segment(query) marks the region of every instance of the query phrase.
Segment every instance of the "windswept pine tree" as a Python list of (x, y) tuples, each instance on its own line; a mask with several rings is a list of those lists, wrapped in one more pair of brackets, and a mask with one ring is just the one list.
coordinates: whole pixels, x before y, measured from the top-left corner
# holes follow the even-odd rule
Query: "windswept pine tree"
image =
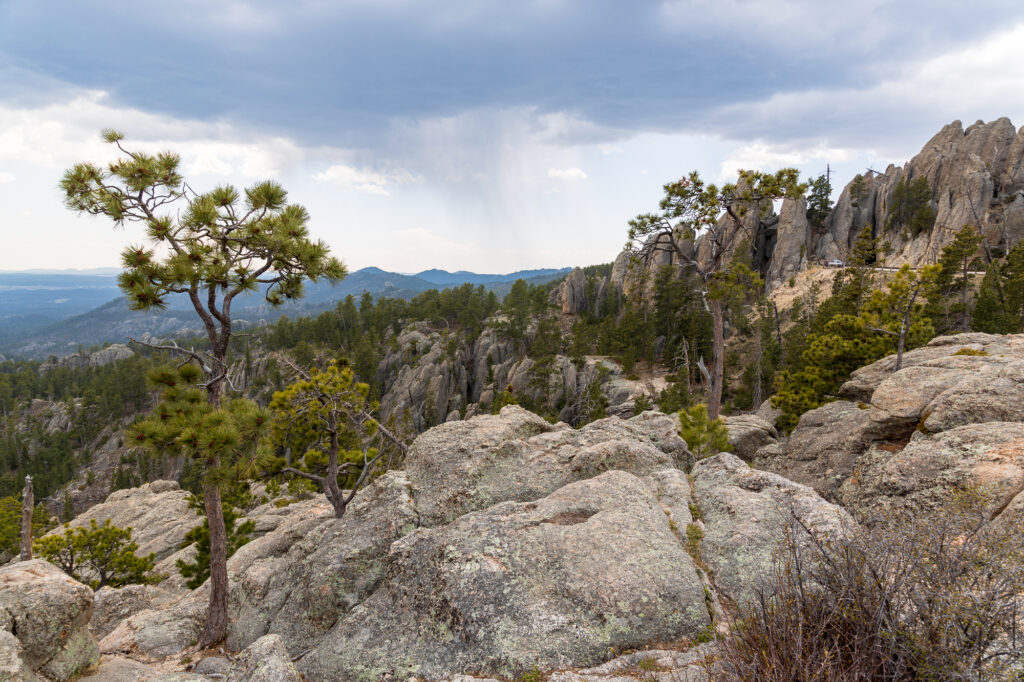
[[(305, 279), (335, 282), (347, 275), (344, 265), (330, 254), (327, 244), (309, 238), (307, 209), (289, 202), (285, 188), (273, 181), (259, 182), (241, 192), (228, 184), (197, 194), (179, 172), (180, 157), (172, 152), (149, 153), (129, 150), (122, 145), (123, 134), (107, 129), (102, 137), (123, 154), (104, 168), (84, 161), (67, 170), (61, 182), (67, 208), (76, 212), (108, 216), (116, 226), (137, 222), (144, 227), (144, 244), (127, 247), (122, 254), (123, 270), (118, 283), (135, 310), (165, 309), (172, 296), (186, 296), (200, 319), (210, 345), (208, 351), (183, 348), (173, 344), (155, 347), (182, 355), (202, 369), (201, 388), (205, 389), (207, 401), (213, 409), (220, 405), (227, 379), (227, 353), (233, 332), (231, 307), (239, 295), (261, 291), (268, 303), (275, 306), (303, 296)], [(218, 476), (208, 476), (203, 484), (203, 498), (210, 527), (211, 549), (210, 563), (211, 583), (209, 609), (200, 644), (206, 647), (224, 638), (227, 626), (227, 598), (226, 537)], [(220, 470), (219, 448), (205, 448), (204, 469), (213, 472)]]

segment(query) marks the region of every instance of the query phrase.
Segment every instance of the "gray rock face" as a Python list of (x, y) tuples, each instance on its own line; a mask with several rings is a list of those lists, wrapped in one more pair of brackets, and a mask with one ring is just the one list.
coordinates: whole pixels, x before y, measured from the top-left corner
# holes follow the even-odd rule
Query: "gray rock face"
[(303, 682), (303, 678), (293, 664), (281, 638), (276, 635), (268, 635), (259, 639), (240, 653), (226, 678), (230, 682)]
[(932, 205), (936, 212), (935, 228), (915, 236), (900, 230), (884, 232), (894, 251), (886, 261), (894, 266), (908, 263), (915, 267), (931, 261), (965, 224), (979, 226), (991, 246), (1008, 248), (1024, 237), (1024, 224), (1018, 220), (1024, 207), (1018, 194), (1024, 185), (1024, 140), (1008, 119), (1003, 118), (987, 123), (980, 121), (964, 129), (959, 120), (947, 125), (925, 145), (921, 152), (902, 167), (889, 166), (883, 174), (870, 174), (864, 178), (864, 192), (857, 198), (851, 192), (852, 183), (845, 188), (825, 225), (827, 231), (812, 242), (812, 251), (820, 260), (845, 259), (860, 229), (866, 224), (874, 225), (879, 232), (885, 231), (886, 220), (891, 210), (893, 190), (901, 179), (927, 178), (933, 192)]
[(967, 483), (987, 487), (994, 496), (989, 510), (994, 515), (1007, 507), (1014, 498), (1024, 490), (1024, 423), (988, 422), (957, 427), (935, 435), (917, 438), (899, 452), (874, 447), (860, 460), (858, 475), (846, 481), (838, 493), (838, 498), (850, 509), (866, 520), (877, 514), (904, 514), (937, 507), (940, 502), (948, 500), (953, 491)]
[(456, 338), (433, 332), (423, 323), (405, 328), (397, 338), (397, 348), (389, 352), (381, 362), (377, 373), (387, 387), (380, 402), (380, 414), (385, 419), (393, 417), (400, 422), (408, 409), (415, 428), (422, 429), (430, 425), (444, 422), (452, 411), (457, 411), (464, 407), (469, 388), (468, 360), (465, 350)]
[(767, 292), (782, 285), (806, 265), (808, 246), (811, 236), (807, 218), (807, 207), (805, 198), (798, 199), (785, 199), (780, 209), (776, 240), (765, 279)]
[[(115, 491), (108, 496), (105, 502), (92, 507), (71, 521), (71, 527), (87, 527), (92, 519), (101, 525), (108, 519), (114, 526), (132, 529), (132, 538), (139, 546), (135, 553), (140, 555), (155, 554), (158, 561), (168, 557), (177, 550), (185, 535), (191, 528), (200, 524), (201, 520), (187, 502), (188, 492), (180, 490), (176, 481), (155, 481), (136, 488)], [(58, 529), (53, 532), (63, 532)]]
[(787, 529), (793, 517), (816, 533), (840, 537), (854, 529), (855, 523), (845, 510), (824, 500), (811, 489), (772, 473), (753, 469), (731, 453), (720, 454), (700, 461), (694, 466), (693, 479), (695, 499), (701, 510), (705, 529), (701, 547), (701, 556), (712, 571), (720, 594), (735, 603), (742, 604), (754, 598), (759, 579), (770, 570), (775, 552), (783, 543)]
[[(0, 567), (0, 617), (2, 629), (16, 637), (21, 647), (20, 655), (28, 669), (37, 671), (46, 677), (61, 681), (68, 680), (95, 663), (99, 658), (98, 648), (88, 629), (93, 603), (92, 590), (71, 578), (45, 560), (33, 560)], [(13, 659), (17, 648), (7, 639), (3, 648), (6, 667), (17, 666)]]
[(723, 421), (728, 430), (733, 453), (746, 461), (751, 461), (760, 448), (777, 442), (778, 433), (773, 425), (755, 414), (743, 414), (723, 417)]
[[(469, 421), (444, 424), (421, 435), (406, 454), (406, 472), (413, 489), (421, 524), (430, 525), (451, 521), (466, 513), (508, 500), (527, 501), (540, 498), (573, 481), (592, 477), (604, 471), (619, 469), (642, 475), (677, 464), (668, 453), (657, 448), (640, 428), (615, 418), (596, 421), (577, 431), (566, 426), (554, 427), (535, 415), (517, 406), (506, 406), (498, 416), (481, 416)], [(674, 453), (679, 444), (672, 443)]]
[(586, 310), (588, 304), (586, 294), (587, 279), (582, 269), (576, 267), (558, 287), (558, 294), (563, 314), (578, 314)]
[(674, 536), (656, 498), (636, 476), (613, 470), (590, 480), (573, 483), (538, 501), (523, 503), (508, 502), (465, 515), (445, 527), (417, 530), (391, 546), (386, 582), (375, 593), (347, 616), (298, 666), (310, 679), (379, 679), (389, 675), (401, 678), (414, 674), (435, 678), (467, 671), (515, 676), (535, 666), (546, 668), (599, 662), (610, 647), (629, 648), (651, 641), (671, 641), (692, 635), (709, 623), (703, 589), (691, 561)]

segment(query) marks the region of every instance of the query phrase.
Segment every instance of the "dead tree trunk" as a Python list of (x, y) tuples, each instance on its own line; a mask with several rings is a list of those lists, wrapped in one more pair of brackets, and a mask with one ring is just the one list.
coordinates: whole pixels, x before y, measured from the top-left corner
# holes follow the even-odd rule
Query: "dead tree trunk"
[(21, 542), (20, 557), (21, 561), (27, 561), (32, 559), (32, 521), (34, 505), (34, 498), (32, 477), (28, 474), (25, 478), (25, 486), (23, 492), (23, 498), (21, 528)]

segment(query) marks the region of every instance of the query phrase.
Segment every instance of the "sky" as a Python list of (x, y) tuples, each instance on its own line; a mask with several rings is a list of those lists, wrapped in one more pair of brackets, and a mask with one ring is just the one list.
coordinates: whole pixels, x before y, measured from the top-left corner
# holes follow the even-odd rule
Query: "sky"
[(171, 3), (59, 0), (0, 0), (0, 269), (116, 267), (122, 247), (143, 240), (138, 224), (115, 230), (107, 219), (76, 215), (63, 207), (58, 185), (63, 170), (78, 161), (108, 162), (114, 151), (98, 138), (101, 128), (116, 127), (137, 149), (178, 151), (190, 186), (199, 190), (275, 178), (311, 213), (310, 230), (353, 270), (371, 265), (404, 273), (434, 268), (496, 272), (610, 262), (624, 245), (628, 218), (656, 208), (664, 184), (697, 169), (710, 182), (734, 181), (739, 168), (770, 170), (794, 165), (808, 178), (832, 168), (837, 191), (856, 173), (909, 160), (945, 123), (1004, 117), (1024, 126), (1024, 4), (1016, 0), (965, 3), (961, 0), (836, 2), (821, 0), (493, 0), (181, 0)]

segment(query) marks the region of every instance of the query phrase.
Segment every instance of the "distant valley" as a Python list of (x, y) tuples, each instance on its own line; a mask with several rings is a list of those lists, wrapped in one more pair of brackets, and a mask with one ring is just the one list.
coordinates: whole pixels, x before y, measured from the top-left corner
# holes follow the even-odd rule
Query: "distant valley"
[[(127, 337), (148, 333), (155, 336), (170, 336), (198, 326), (187, 300), (183, 295), (171, 301), (167, 310), (155, 312), (132, 311), (118, 289), (116, 270), (103, 269), (95, 271), (44, 271), (0, 272), (0, 353), (13, 357), (44, 358), (50, 355), (62, 356), (75, 352), (78, 347), (124, 341)], [(451, 272), (432, 268), (412, 275), (389, 272), (373, 266), (352, 273), (335, 287), (325, 283), (308, 285), (305, 299), (275, 309), (267, 305), (261, 295), (253, 295), (240, 299), (234, 311), (243, 323), (254, 324), (261, 320), (272, 321), (282, 315), (305, 315), (329, 309), (349, 295), (359, 297), (368, 292), (373, 297), (411, 298), (422, 291), (460, 286), (464, 284), (480, 285), (503, 298), (516, 280), (523, 279), (532, 284), (540, 284), (565, 276), (570, 268), (525, 270), (504, 274), (482, 274), (465, 271)]]

